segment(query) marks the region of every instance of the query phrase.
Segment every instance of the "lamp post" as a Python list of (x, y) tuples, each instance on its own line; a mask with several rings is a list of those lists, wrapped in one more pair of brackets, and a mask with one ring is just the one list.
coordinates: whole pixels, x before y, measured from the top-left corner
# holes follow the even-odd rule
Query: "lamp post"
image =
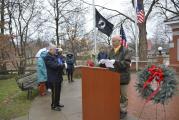
[(163, 64), (163, 60), (162, 53), (163, 48), (161, 47), (162, 46), (158, 47), (159, 56), (158, 57), (158, 62), (159, 64)]
[(159, 55), (162, 55), (162, 52), (163, 48), (161, 46), (159, 47), (158, 48)]

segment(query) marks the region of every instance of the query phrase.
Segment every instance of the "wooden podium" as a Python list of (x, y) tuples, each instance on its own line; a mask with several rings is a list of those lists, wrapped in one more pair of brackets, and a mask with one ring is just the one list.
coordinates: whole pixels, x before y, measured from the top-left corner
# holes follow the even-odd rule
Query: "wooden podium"
[(119, 73), (112, 72), (108, 70), (103, 68), (87, 67), (79, 67), (81, 68), (82, 76), (82, 104), (83, 116), (83, 120), (120, 120), (120, 77)]

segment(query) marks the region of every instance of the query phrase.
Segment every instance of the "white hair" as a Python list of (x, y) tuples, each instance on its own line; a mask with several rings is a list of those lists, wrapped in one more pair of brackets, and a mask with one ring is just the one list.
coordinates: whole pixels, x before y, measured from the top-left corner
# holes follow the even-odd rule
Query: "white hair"
[(56, 48), (56, 45), (55, 45), (51, 43), (49, 43), (49, 45), (48, 49), (52, 49)]

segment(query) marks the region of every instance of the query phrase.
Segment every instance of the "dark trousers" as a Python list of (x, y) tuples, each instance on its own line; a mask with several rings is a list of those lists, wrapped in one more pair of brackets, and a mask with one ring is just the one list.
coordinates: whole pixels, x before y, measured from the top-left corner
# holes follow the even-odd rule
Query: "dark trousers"
[(46, 81), (46, 89), (51, 89), (50, 84), (50, 82), (48, 81)]
[(52, 92), (51, 98), (52, 96), (52, 102), (51, 106), (54, 107), (58, 106), (59, 104), (60, 106), (60, 101), (61, 87), (61, 82), (52, 82), (54, 83), (50, 83), (51, 88)]
[(73, 69), (67, 69), (68, 82), (73, 82)]

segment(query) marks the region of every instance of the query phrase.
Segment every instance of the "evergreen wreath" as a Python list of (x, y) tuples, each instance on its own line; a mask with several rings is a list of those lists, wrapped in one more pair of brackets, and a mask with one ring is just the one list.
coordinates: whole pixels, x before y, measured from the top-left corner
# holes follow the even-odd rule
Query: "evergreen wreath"
[(154, 102), (155, 104), (162, 103), (160, 104), (164, 104), (171, 98), (172, 98), (176, 91), (177, 85), (177, 83), (174, 71), (168, 67), (164, 66), (165, 65), (159, 66), (154, 65), (150, 65), (146, 67), (145, 66), (144, 70), (140, 71), (138, 74), (138, 79), (136, 83), (136, 88), (137, 92), (141, 95), (142, 99), (143, 97), (146, 101), (146, 103), (150, 101), (150, 100)]

